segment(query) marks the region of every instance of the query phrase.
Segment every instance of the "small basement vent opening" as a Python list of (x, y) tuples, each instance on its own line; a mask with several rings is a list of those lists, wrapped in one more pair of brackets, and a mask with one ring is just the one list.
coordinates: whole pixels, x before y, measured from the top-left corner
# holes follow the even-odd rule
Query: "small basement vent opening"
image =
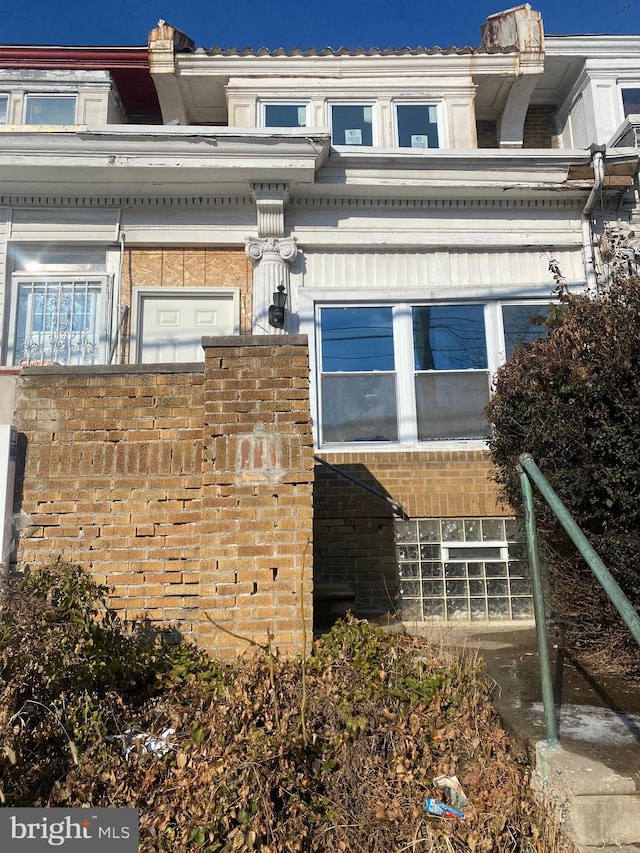
[(395, 531), (399, 579), (400, 601), (403, 621), (517, 621), (533, 619), (533, 604), (525, 536), (514, 519), (494, 518), (464, 518), (452, 519), (424, 518), (396, 522)]

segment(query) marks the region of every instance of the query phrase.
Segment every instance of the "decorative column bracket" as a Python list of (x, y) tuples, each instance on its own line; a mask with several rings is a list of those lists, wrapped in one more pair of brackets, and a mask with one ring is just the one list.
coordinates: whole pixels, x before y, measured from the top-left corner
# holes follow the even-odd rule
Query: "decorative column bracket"
[(289, 189), (287, 184), (275, 183), (271, 184), (251, 184), (251, 196), (256, 205), (257, 211), (257, 228), (259, 237), (284, 237), (285, 232), (284, 213), (285, 206), (289, 199)]
[(284, 293), (289, 294), (290, 271), (289, 266), (297, 256), (296, 239), (291, 237), (280, 239), (271, 236), (266, 238), (245, 237), (245, 250), (247, 258), (254, 263), (253, 288), (253, 334), (276, 334), (277, 330), (269, 325), (269, 307), (273, 300), (273, 296), (281, 285), (284, 289)]

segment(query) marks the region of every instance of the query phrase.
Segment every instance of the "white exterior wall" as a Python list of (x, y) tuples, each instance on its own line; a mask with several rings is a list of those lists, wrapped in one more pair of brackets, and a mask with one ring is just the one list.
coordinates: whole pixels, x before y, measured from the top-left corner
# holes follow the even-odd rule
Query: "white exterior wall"
[(309, 104), (309, 122), (311, 127), (330, 127), (330, 105), (334, 102), (371, 103), (374, 110), (374, 147), (396, 148), (394, 104), (409, 102), (436, 104), (440, 111), (440, 148), (476, 149), (477, 143), (474, 102), (476, 89), (470, 75), (462, 73), (450, 78), (446, 75), (408, 74), (400, 81), (394, 76), (333, 78), (237, 78), (230, 81), (227, 88), (229, 127), (260, 127), (262, 101), (296, 102)]
[(4, 351), (4, 346), (5, 342), (4, 337), (6, 333), (5, 328), (5, 312), (6, 296), (8, 289), (7, 248), (10, 223), (10, 207), (0, 207), (0, 352)]
[(552, 255), (542, 250), (469, 252), (459, 251), (366, 251), (322, 252), (311, 249), (304, 250), (304, 261), (292, 269), (292, 282), (299, 287), (319, 291), (361, 291), (363, 299), (411, 291), (423, 298), (469, 297), (481, 295), (485, 297), (499, 292), (531, 295), (534, 289), (540, 289), (540, 295), (549, 295), (555, 286), (549, 267), (549, 260), (554, 256), (568, 282), (574, 285), (584, 281), (584, 270), (579, 249), (560, 251)]

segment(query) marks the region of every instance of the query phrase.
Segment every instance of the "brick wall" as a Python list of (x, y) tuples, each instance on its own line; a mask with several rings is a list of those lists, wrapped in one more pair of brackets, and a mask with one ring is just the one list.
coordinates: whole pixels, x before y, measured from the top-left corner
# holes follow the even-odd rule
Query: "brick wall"
[[(561, 147), (555, 128), (555, 107), (548, 105), (531, 105), (528, 109), (523, 128), (523, 149), (548, 149)], [(489, 120), (478, 120), (476, 123), (478, 139), (478, 148), (499, 148), (497, 128), (497, 122)]]
[[(396, 603), (397, 579), (393, 510), (387, 502), (366, 492), (323, 466), (316, 468), (314, 499), (314, 539), (316, 543), (314, 566), (316, 583), (349, 584), (356, 594), (356, 610), (362, 614), (392, 610)], [(425, 452), (321, 454), (323, 459), (401, 504), (409, 517), (416, 518), (461, 518), (507, 516), (512, 513), (500, 502), (492, 476), (492, 469), (488, 453), (483, 451)]]
[(19, 376), (16, 400), (16, 422), (26, 454), (19, 486), (22, 509), (34, 522), (18, 546), (18, 565), (42, 565), (59, 555), (90, 570), (99, 582), (114, 586), (113, 604), (127, 621), (147, 617), (154, 623), (169, 623), (214, 654), (229, 658), (248, 646), (244, 638), (266, 644), (269, 632), (283, 655), (300, 652), (304, 629), (311, 621), (313, 452), (310, 428), (306, 337), (206, 338), (204, 371), (179, 366), (69, 367), (26, 368)]
[(555, 107), (548, 105), (531, 105), (528, 109), (523, 128), (523, 148), (528, 149), (542, 148), (547, 149), (559, 147), (557, 138), (555, 134)]

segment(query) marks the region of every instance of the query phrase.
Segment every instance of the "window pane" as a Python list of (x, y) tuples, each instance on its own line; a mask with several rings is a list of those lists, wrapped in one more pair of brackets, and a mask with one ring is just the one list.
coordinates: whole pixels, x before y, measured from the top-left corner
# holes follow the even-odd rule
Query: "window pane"
[(32, 96), (27, 96), (25, 123), (30, 124), (41, 124), (62, 125), (75, 123), (76, 97), (46, 96)]
[(416, 307), (412, 310), (414, 333), (415, 363), (416, 370), (444, 370), (487, 369), (487, 356), (484, 319), (484, 309), (482, 305), (462, 306), (446, 306)]
[(306, 124), (306, 107), (303, 105), (289, 104), (267, 104), (265, 107), (265, 126), (270, 127), (304, 127)]
[(6, 124), (7, 120), (8, 100), (8, 96), (0, 96), (0, 124)]
[(547, 331), (544, 321), (549, 311), (549, 305), (503, 305), (502, 310), (505, 341), (506, 359), (511, 359), (517, 347), (533, 342), (546, 336)]
[(501, 555), (501, 551), (499, 547), (490, 547), (479, 545), (472, 545), (468, 547), (449, 547), (448, 551), (450, 560), (491, 560), (500, 559)]
[(368, 105), (332, 105), (332, 140), (334, 145), (372, 146), (373, 142), (372, 129), (372, 107)]
[(321, 309), (322, 367), (323, 372), (388, 371), (394, 370), (394, 351), (393, 344), (392, 311), (391, 307), (367, 307), (365, 308), (325, 308)]
[(374, 441), (396, 441), (398, 437), (396, 406), (395, 376), (387, 374), (364, 374), (360, 375), (335, 375), (323, 376), (321, 383), (323, 442)]
[(625, 117), (634, 114), (640, 114), (640, 88), (622, 89), (622, 96), (624, 113)]
[(488, 422), (484, 416), (484, 409), (489, 399), (489, 378), (487, 372), (474, 371), (447, 374), (423, 373), (416, 375), (416, 400), (419, 440), (460, 439), (486, 438), (490, 434)]
[(433, 106), (412, 104), (397, 105), (398, 138), (400, 147), (417, 148), (439, 148), (437, 120), (437, 107)]

